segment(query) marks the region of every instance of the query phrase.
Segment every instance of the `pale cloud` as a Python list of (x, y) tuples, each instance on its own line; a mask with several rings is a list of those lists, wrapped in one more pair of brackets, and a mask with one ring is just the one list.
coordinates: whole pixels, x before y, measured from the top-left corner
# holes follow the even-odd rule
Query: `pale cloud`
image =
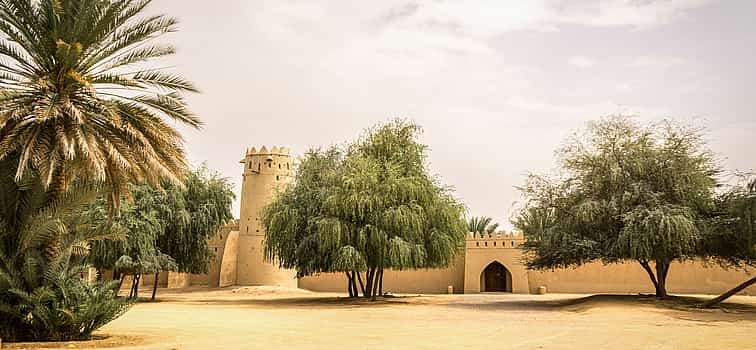
[(594, 65), (594, 61), (586, 57), (582, 56), (572, 56), (567, 59), (569, 64), (575, 66), (579, 68), (589, 68), (593, 66)]
[(313, 36), (337, 45), (350, 45), (349, 37), (372, 41), (375, 49), (402, 50), (449, 50), (463, 52), (487, 51), (487, 41), (506, 32), (527, 30), (534, 31), (558, 31), (561, 25), (581, 25), (589, 27), (614, 27), (625, 26), (635, 29), (649, 29), (686, 15), (686, 11), (705, 5), (709, 0), (579, 0), (560, 0), (504, 1), (500, 0), (452, 1), (423, 0), (410, 2), (395, 0), (372, 2), (350, 2), (314, 1), (292, 2), (276, 0), (261, 0), (250, 3), (249, 13), (254, 26), (276, 40), (293, 40), (306, 46)]
[(665, 68), (682, 65), (688, 63), (687, 59), (681, 57), (667, 56), (640, 56), (635, 59), (627, 65), (634, 67), (648, 67)]
[(649, 29), (672, 21), (686, 15), (686, 11), (701, 7), (713, 1), (709, 0), (645, 0), (641, 1), (635, 0), (557, 0), (549, 2), (553, 11), (551, 20), (556, 23), (575, 24), (597, 27), (610, 27), (625, 26), (637, 29)]

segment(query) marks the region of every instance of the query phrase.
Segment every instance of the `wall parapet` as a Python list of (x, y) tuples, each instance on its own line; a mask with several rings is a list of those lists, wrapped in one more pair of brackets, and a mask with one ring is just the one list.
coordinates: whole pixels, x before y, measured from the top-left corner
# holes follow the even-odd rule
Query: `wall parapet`
[(485, 231), (483, 232), (469, 232), (466, 236), (466, 248), (482, 248), (512, 249), (519, 248), (524, 242), (524, 235), (520, 232), (516, 232), (512, 231), (508, 232), (497, 232), (489, 233)]

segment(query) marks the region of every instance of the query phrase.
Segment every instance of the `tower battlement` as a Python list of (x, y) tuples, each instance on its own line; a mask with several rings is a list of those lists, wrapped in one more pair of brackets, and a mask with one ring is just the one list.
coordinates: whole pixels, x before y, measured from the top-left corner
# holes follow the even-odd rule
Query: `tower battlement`
[(466, 236), (466, 245), (467, 249), (474, 248), (519, 248), (524, 241), (524, 236), (522, 233), (513, 231), (509, 232), (499, 232), (489, 233), (486, 231), (482, 232), (469, 232)]
[(269, 149), (263, 145), (258, 151), (254, 146), (246, 149), (246, 156), (255, 155), (290, 155), (290, 149), (287, 147), (283, 147), (273, 146)]

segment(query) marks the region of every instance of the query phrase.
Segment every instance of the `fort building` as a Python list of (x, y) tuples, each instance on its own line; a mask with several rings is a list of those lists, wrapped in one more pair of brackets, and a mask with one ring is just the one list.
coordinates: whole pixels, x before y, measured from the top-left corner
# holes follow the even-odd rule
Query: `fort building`
[[(467, 233), (464, 248), (449, 267), (440, 269), (393, 271), (384, 271), (383, 290), (398, 293), (472, 293), (491, 292), (536, 293), (544, 291), (562, 293), (654, 293), (653, 287), (641, 266), (636, 263), (611, 264), (591, 263), (575, 268), (540, 271), (528, 270), (523, 263), (523, 234), (515, 232)], [(265, 233), (259, 217), (260, 210), (273, 199), (276, 193), (292, 182), (293, 159), (288, 148), (284, 147), (249, 148), (241, 161), (243, 165), (239, 220), (231, 221), (212, 236), (208, 245), (215, 255), (207, 274), (191, 275), (172, 273), (162, 275), (159, 284), (169, 287), (181, 287), (191, 285), (206, 285), (211, 287), (267, 285), (299, 288), (324, 292), (346, 292), (346, 278), (343, 273), (329, 273), (297, 278), (294, 270), (280, 269), (277, 264), (266, 259), (263, 248)], [(718, 294), (751, 277), (754, 272), (737, 269), (725, 270), (714, 263), (692, 262), (673, 262), (667, 282), (669, 293), (686, 294)], [(744, 290), (741, 294), (756, 295), (756, 285)]]

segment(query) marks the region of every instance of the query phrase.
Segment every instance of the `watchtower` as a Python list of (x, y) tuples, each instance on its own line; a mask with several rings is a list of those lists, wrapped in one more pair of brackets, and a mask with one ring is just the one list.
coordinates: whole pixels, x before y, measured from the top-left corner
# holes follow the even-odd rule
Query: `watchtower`
[(263, 243), (265, 236), (264, 228), (260, 218), (261, 209), (270, 202), (275, 194), (283, 189), (292, 182), (291, 170), (292, 162), (289, 149), (285, 147), (272, 147), (269, 151), (264, 145), (259, 151), (253, 148), (247, 150), (244, 158), (240, 162), (244, 164), (242, 187), (240, 202), (239, 238), (238, 245), (236, 285), (270, 285), (297, 288), (297, 281), (294, 271), (279, 268), (276, 262), (265, 262)]

